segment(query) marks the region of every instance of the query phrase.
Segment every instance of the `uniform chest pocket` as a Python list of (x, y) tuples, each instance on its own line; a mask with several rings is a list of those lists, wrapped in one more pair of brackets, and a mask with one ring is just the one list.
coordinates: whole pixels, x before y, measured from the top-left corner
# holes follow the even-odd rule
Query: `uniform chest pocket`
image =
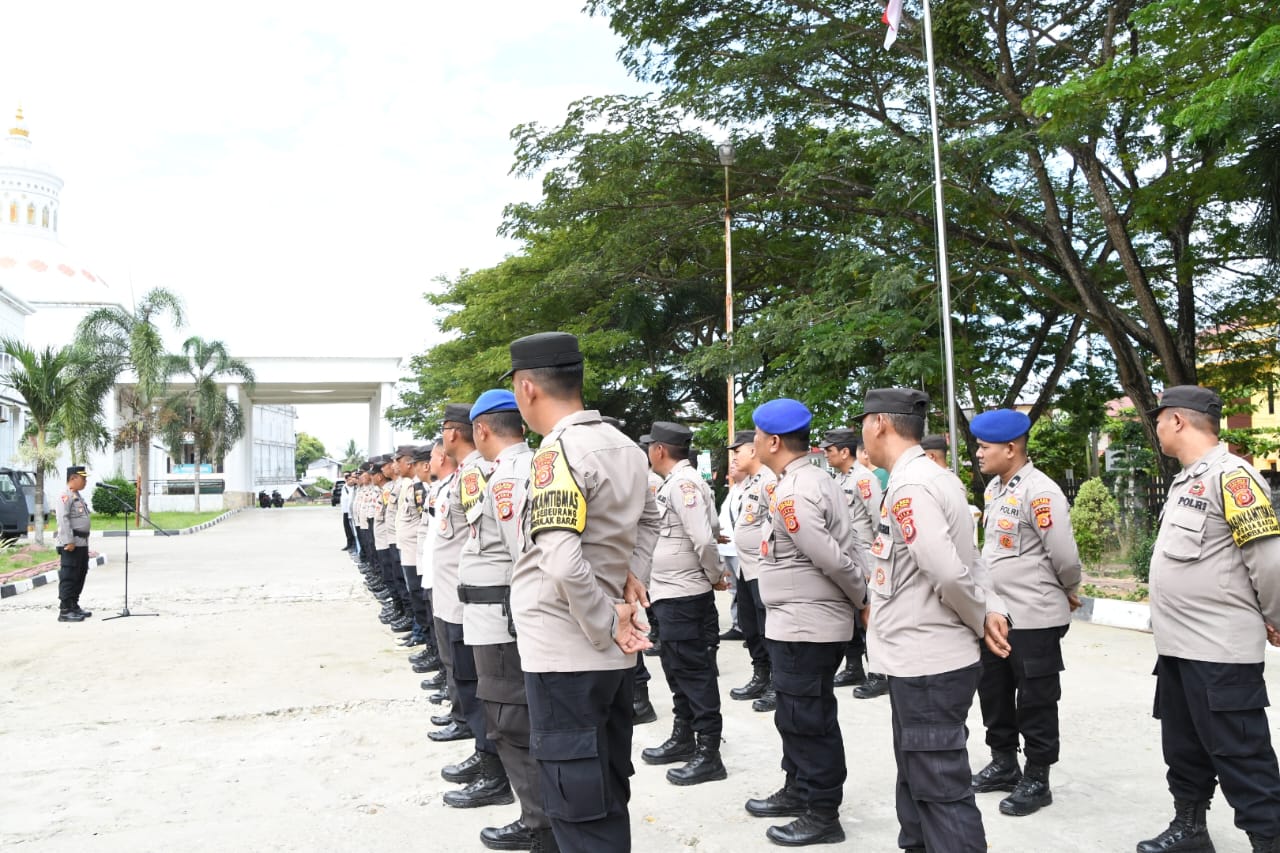
[(895, 594), (898, 578), (895, 569), (897, 558), (892, 542), (882, 534), (878, 534), (870, 552), (870, 574), (868, 585), (872, 592), (884, 600), (890, 598)]
[(1021, 554), (1021, 531), (1022, 527), (1015, 518), (1003, 515), (999, 515), (996, 520), (994, 531), (995, 556), (1015, 556)]
[(1203, 548), (1204, 530), (1206, 519), (1204, 514), (1192, 512), (1180, 512), (1170, 516), (1162, 549), (1165, 556), (1175, 561), (1188, 562), (1199, 559)]
[(662, 501), (657, 502), (658, 510), (659, 535), (663, 537), (671, 537), (674, 533), (677, 526), (677, 519), (667, 503)]

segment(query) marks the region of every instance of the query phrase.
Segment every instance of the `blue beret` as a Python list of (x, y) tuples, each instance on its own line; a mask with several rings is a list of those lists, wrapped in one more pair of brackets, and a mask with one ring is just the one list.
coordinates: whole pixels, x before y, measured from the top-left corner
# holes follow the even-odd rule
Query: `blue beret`
[(763, 403), (752, 412), (752, 420), (756, 427), (767, 434), (780, 435), (808, 429), (812, 420), (811, 412), (799, 401), (787, 398), (780, 398)]
[(518, 409), (514, 395), (511, 391), (503, 389), (492, 389), (484, 392), (480, 395), (470, 409), (468, 417), (472, 420), (481, 415), (493, 412), (514, 411)]
[(995, 443), (1010, 442), (1028, 433), (1032, 423), (1025, 413), (1009, 409), (999, 409), (982, 413), (973, 418), (970, 424), (971, 431), (976, 438), (984, 442)]

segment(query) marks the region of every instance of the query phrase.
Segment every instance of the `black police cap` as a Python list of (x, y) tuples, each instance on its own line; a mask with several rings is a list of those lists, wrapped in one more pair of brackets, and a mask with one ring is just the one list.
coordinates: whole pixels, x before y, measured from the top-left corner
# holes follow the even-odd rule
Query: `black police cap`
[(733, 450), (737, 448), (754, 442), (755, 430), (737, 430), (734, 434), (730, 443), (728, 449)]
[(823, 436), (822, 440), (819, 444), (820, 448), (825, 449), (828, 447), (855, 448), (858, 440), (858, 434), (856, 430), (845, 428), (829, 429)]
[(450, 422), (471, 425), (470, 414), (472, 403), (447, 403), (445, 409), (444, 422)]
[(911, 415), (922, 417), (926, 415), (930, 397), (922, 391), (908, 388), (881, 388), (868, 391), (864, 401), (864, 411), (854, 419), (859, 421), (869, 415), (882, 413)]
[(681, 447), (689, 446), (692, 441), (692, 432), (689, 428), (677, 423), (663, 421), (653, 422), (653, 424), (648, 435), (651, 441)]
[(1148, 412), (1153, 416), (1165, 408), (1183, 408), (1204, 413), (1216, 418), (1221, 418), (1222, 410), (1222, 402), (1220, 397), (1213, 389), (1192, 385), (1179, 385), (1165, 389), (1158, 406)]
[(511, 343), (509, 347), (511, 358), (511, 369), (501, 377), (505, 380), (517, 370), (581, 364), (583, 360), (577, 338), (572, 334), (561, 332), (544, 332), (523, 337)]

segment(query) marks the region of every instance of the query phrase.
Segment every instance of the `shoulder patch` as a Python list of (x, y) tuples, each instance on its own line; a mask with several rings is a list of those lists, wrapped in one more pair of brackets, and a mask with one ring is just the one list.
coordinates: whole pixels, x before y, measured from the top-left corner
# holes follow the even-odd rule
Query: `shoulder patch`
[(1235, 545), (1242, 546), (1260, 539), (1280, 535), (1280, 524), (1269, 498), (1259, 486), (1253, 476), (1242, 466), (1221, 475), (1225, 519), (1230, 527)]
[(862, 478), (857, 481), (857, 487), (863, 500), (869, 500), (872, 496), (872, 492), (869, 478)]
[(495, 504), (496, 515), (500, 521), (507, 521), (511, 519), (514, 513), (514, 497), (515, 482), (511, 480), (502, 480), (493, 484), (491, 488)]
[(795, 504), (793, 499), (789, 498), (778, 502), (777, 507), (777, 511), (781, 518), (786, 529), (790, 533), (798, 532), (800, 525), (795, 513)]
[(682, 495), (682, 502), (685, 507), (690, 508), (697, 506), (698, 502), (698, 490), (696, 485), (687, 481), (682, 481), (679, 484)]
[(914, 522), (911, 498), (902, 498), (893, 503), (892, 513), (902, 532), (904, 542), (909, 545), (913, 543), (917, 534)]
[(558, 440), (536, 454), (531, 464), (531, 484), (528, 507), (531, 537), (548, 530), (570, 530), (580, 534), (585, 530), (587, 515), (586, 499), (572, 474), (565, 459), (562, 446)]
[(1051, 511), (1051, 499), (1047, 497), (1040, 497), (1032, 500), (1031, 505), (1037, 527), (1044, 529), (1052, 528), (1053, 522)]

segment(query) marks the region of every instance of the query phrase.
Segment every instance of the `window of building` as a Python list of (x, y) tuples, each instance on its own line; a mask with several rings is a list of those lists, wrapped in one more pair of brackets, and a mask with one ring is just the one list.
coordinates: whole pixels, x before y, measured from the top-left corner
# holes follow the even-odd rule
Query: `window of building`
[(27, 224), (34, 226), (36, 219), (36, 210), (34, 204), (29, 203), (27, 210)]
[(42, 227), (48, 229), (50, 224), (50, 213), (49, 209), (46, 205), (42, 210)]
[(18, 221), (18, 210), (17, 201), (10, 202), (10, 211), (9, 216), (10, 222), (16, 224)]

